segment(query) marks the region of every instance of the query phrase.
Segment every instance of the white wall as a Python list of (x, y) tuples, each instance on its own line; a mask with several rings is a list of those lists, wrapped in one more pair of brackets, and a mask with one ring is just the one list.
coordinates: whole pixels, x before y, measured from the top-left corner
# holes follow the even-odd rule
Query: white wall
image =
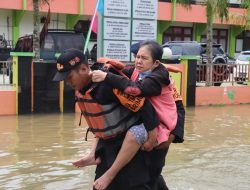
[(0, 13), (0, 35), (5, 35), (6, 40), (12, 40), (12, 11), (10, 10), (1, 10)]
[[(33, 12), (26, 12), (21, 21), (20, 26), (20, 36), (22, 36), (26, 34), (32, 33), (33, 31)], [(49, 26), (49, 29), (66, 29), (66, 15), (58, 14), (51, 14), (51, 18)], [(41, 13), (40, 15), (40, 19), (42, 16), (46, 16), (46, 13)], [(43, 23), (41, 23), (40, 26), (40, 30), (42, 29)]]
[(230, 3), (237, 4), (241, 4), (242, 0), (229, 0)]

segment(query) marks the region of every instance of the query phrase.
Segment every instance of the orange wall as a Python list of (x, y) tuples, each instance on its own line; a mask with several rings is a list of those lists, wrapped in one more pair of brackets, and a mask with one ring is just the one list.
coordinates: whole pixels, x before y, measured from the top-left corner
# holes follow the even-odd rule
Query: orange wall
[[(207, 23), (206, 14), (206, 7), (201, 5), (191, 5), (191, 8), (186, 8), (182, 6), (177, 4), (176, 9), (176, 22), (182, 22), (201, 23)], [(158, 7), (158, 20), (166, 20), (170, 21), (171, 19), (172, 11), (172, 7), (171, 3), (161, 2), (159, 2)], [(242, 15), (246, 14), (246, 11), (244, 9), (238, 8), (229, 8), (228, 13), (229, 11), (229, 15), (234, 15), (234, 14), (238, 15)], [(230, 21), (226, 23), (229, 24), (236, 25), (240, 23), (238, 23), (234, 21)], [(221, 23), (219, 19), (216, 19), (215, 22), (216, 24), (220, 24)]]
[(180, 5), (177, 5), (176, 10), (176, 21), (181, 22), (189, 22), (202, 23), (206, 22), (206, 11), (204, 6), (198, 5), (194, 5), (190, 6), (193, 8), (189, 9), (188, 9)]
[(94, 13), (95, 8), (96, 4), (96, 0), (83, 0), (83, 11), (84, 15), (93, 15)]
[(1, 0), (0, 7), (0, 8), (5, 9), (11, 9), (22, 10), (22, 0)]
[[(68, 1), (62, 0), (52, 0), (50, 4), (52, 13), (53, 12), (63, 13), (72, 14), (78, 14), (80, 9), (79, 6), (79, 0), (66, 0)], [(27, 0), (27, 9), (29, 10), (33, 10), (33, 5), (32, 0)], [(46, 11), (48, 10), (48, 6), (47, 5), (44, 5), (40, 7), (42, 11)]]
[(250, 103), (250, 86), (229, 86), (227, 87), (200, 87), (196, 88), (196, 106), (207, 105), (216, 105), (224, 104), (229, 105), (233, 104)]
[(0, 115), (15, 115), (16, 113), (16, 92), (14, 91), (0, 91)]
[[(206, 23), (206, 11), (204, 6), (200, 5), (191, 5), (191, 10), (177, 4), (176, 9), (176, 22), (183, 22)], [(80, 0), (51, 0), (50, 2), (51, 8), (51, 12), (61, 13), (66, 14), (80, 14)], [(172, 4), (165, 2), (158, 2), (158, 20), (162, 20), (171, 21), (172, 17)], [(5, 9), (12, 9), (23, 10), (23, 0), (1, 0), (0, 8)], [(83, 0), (83, 5), (82, 9), (83, 11), (83, 15), (93, 15), (95, 7), (97, 0)], [(229, 15), (243, 15), (247, 12), (243, 9), (239, 8), (229, 8)], [(33, 11), (33, 5), (32, 0), (27, 0), (27, 10)], [(48, 5), (42, 5), (40, 9), (46, 13), (48, 9)], [(239, 24), (236, 20), (226, 23), (229, 24)], [(219, 24), (221, 22), (217, 19), (215, 23)]]
[(172, 17), (172, 7), (171, 3), (167, 3), (159, 2), (158, 5), (158, 20), (166, 20), (170, 21)]
[[(79, 14), (80, 12), (80, 0), (51, 0), (50, 2), (51, 12), (69, 14)], [(23, 10), (23, 0), (1, 0), (0, 7), (2, 9), (10, 9)], [(83, 0), (83, 14), (86, 15), (93, 15), (96, 3), (96, 0)], [(27, 0), (26, 7), (27, 5), (27, 10), (33, 11), (33, 1), (31, 0)], [(44, 4), (40, 6), (40, 10), (44, 12), (47, 12), (48, 8), (48, 4)]]

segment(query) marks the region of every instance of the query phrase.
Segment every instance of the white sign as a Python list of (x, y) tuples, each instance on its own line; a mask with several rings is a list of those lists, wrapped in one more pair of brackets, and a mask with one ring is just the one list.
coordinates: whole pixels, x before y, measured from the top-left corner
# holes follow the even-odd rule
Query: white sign
[(157, 31), (157, 21), (139, 20), (133, 20), (133, 25), (132, 40), (139, 41), (140, 41), (148, 39), (154, 40), (156, 39)]
[(133, 0), (133, 18), (151, 19), (157, 19), (158, 5), (158, 0)]
[(104, 16), (121, 17), (125, 17), (130, 18), (131, 16), (131, 1), (129, 0), (104, 0)]
[(107, 18), (104, 18), (104, 39), (121, 40), (130, 40), (130, 34), (131, 34), (130, 30), (130, 26), (131, 20), (127, 19), (108, 18)]
[(105, 40), (104, 43), (104, 57), (112, 58), (113, 59), (117, 59), (121, 61), (130, 61), (130, 42), (128, 41), (109, 41)]

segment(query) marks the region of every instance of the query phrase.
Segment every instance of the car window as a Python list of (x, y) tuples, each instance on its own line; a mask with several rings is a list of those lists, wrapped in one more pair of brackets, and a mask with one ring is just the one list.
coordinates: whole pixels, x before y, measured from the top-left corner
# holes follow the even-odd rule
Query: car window
[(58, 33), (52, 36), (54, 40), (55, 44), (55, 51), (58, 52), (62, 52), (67, 49), (71, 48), (80, 49), (78, 50), (83, 50), (83, 47), (84, 43), (82, 34), (78, 33), (80, 34), (58, 34)]
[(182, 47), (178, 45), (173, 45), (169, 46), (172, 51), (172, 54), (175, 55), (182, 55)]
[(213, 55), (223, 55), (224, 54), (224, 50), (222, 48), (218, 47), (213, 47)]
[(24, 43), (24, 39), (19, 39), (16, 45), (15, 50), (17, 52), (23, 52)]
[(26, 52), (32, 52), (33, 50), (32, 43), (32, 39), (29, 37), (28, 37), (24, 39), (24, 46), (23, 51)]
[(182, 55), (198, 56), (200, 56), (201, 52), (201, 47), (199, 45), (195, 44), (191, 44), (183, 46), (183, 50)]
[(248, 54), (240, 54), (237, 59), (241, 61), (248, 61), (250, 58), (250, 53)]
[(43, 49), (46, 50), (54, 51), (54, 41), (51, 35), (46, 35), (45, 40), (43, 45)]

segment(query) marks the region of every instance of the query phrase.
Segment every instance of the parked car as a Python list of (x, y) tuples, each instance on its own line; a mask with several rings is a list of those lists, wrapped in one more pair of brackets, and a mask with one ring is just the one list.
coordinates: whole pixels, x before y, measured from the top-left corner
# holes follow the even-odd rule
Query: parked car
[(11, 45), (8, 44), (9, 41), (6, 40), (4, 35), (0, 35), (0, 61), (7, 61), (10, 57), (10, 52), (13, 50)]
[[(65, 49), (75, 48), (83, 51), (85, 42), (85, 39), (82, 33), (75, 32), (74, 30), (59, 30), (49, 29), (47, 35), (46, 33), (45, 39), (41, 44), (40, 54), (40, 58), (44, 60), (56, 60), (56, 56), (55, 58), (56, 53), (62, 53)], [(14, 51), (17, 52), (32, 52), (33, 50), (33, 36), (34, 35), (31, 34), (20, 37), (17, 42)], [(87, 56), (89, 56), (89, 54), (87, 51)]]
[[(199, 59), (199, 63), (204, 64), (208, 63), (207, 62), (207, 57), (206, 52), (207, 44), (205, 43), (199, 43), (195, 41), (171, 41), (164, 44), (163, 43), (163, 47), (168, 47), (172, 50), (172, 54), (171, 58), (168, 59), (163, 62), (170, 63), (180, 63), (180, 58), (185, 55), (190, 56), (195, 56)], [(232, 71), (231, 67), (228, 66), (228, 64), (233, 64), (234, 62), (224, 51), (221, 45), (219, 44), (213, 44), (213, 51), (212, 49), (213, 57), (213, 61), (212, 63), (217, 65), (214, 67), (213, 78), (215, 87), (216, 86), (220, 86), (223, 80), (227, 80), (229, 76), (229, 72), (233, 72)], [(206, 68), (198, 65), (196, 70), (197, 74), (197, 81), (201, 81), (201, 77), (199, 76), (202, 76), (202, 80), (206, 81)]]
[(11, 41), (7, 40), (9, 41), (6, 40), (4, 35), (0, 35), (0, 63), (1, 61), (0, 66), (0, 73), (2, 74), (6, 74), (8, 76), (10, 75), (10, 71), (12, 66), (10, 54), (11, 51), (13, 51), (13, 46), (10, 46), (12, 45), (8, 43)]
[(242, 83), (246, 81), (248, 81), (249, 73), (249, 68), (250, 54), (250, 50), (246, 51), (242, 51), (237, 58), (235, 63), (234, 74), (234, 78), (237, 83)]
[(92, 48), (90, 52), (90, 58), (94, 63), (97, 59), (97, 44), (95, 43)]

